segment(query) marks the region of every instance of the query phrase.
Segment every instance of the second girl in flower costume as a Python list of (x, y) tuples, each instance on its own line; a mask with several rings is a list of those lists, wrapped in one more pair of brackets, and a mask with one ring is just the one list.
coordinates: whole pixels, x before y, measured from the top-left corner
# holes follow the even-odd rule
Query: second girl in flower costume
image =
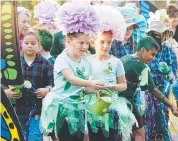
[(98, 89), (104, 88), (104, 84), (97, 81), (92, 80), (88, 80), (91, 73), (91, 66), (84, 56), (89, 46), (90, 38), (98, 31), (99, 23), (98, 17), (92, 7), (92, 6), (83, 2), (67, 2), (59, 8), (56, 17), (56, 24), (62, 32), (66, 37), (67, 46), (65, 50), (57, 57), (54, 66), (54, 81), (55, 85), (51, 92), (47, 94), (43, 102), (42, 117), (41, 121), (42, 131), (45, 136), (54, 130), (56, 136), (58, 136), (60, 141), (78, 141), (83, 140), (83, 134), (87, 129), (85, 117), (85, 104), (86, 102), (84, 96), (87, 93), (95, 92), (97, 88)]
[[(89, 125), (89, 140), (92, 141), (100, 140), (105, 141), (111, 141), (118, 140), (117, 133), (117, 129), (119, 129), (119, 133), (122, 133), (123, 137), (123, 141), (129, 138), (132, 131), (132, 126), (135, 124), (136, 120), (130, 109), (127, 106), (128, 101), (124, 98), (118, 98), (118, 91), (122, 91), (127, 88), (125, 76), (125, 72), (121, 60), (109, 54), (111, 47), (112, 40), (121, 40), (124, 36), (126, 29), (126, 24), (123, 17), (118, 10), (113, 7), (109, 6), (99, 5), (95, 5), (94, 7), (98, 13), (100, 18), (100, 32), (96, 35), (92, 41), (92, 44), (95, 48), (97, 54), (87, 57), (92, 66), (92, 77), (97, 80), (105, 83), (107, 88), (112, 91), (112, 103), (109, 108), (109, 112), (101, 115), (93, 111), (93, 108), (96, 106), (95, 103), (98, 102), (96, 95), (89, 95), (89, 103), (88, 116), (87, 114)], [(115, 119), (118, 115), (120, 119)], [(115, 127), (115, 123), (117, 124)]]

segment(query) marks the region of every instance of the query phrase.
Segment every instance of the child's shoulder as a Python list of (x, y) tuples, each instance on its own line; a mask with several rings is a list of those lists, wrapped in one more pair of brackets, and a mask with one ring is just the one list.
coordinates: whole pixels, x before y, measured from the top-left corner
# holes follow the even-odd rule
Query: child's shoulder
[(44, 66), (48, 67), (52, 65), (47, 59), (42, 56), (43, 55), (38, 54), (36, 57), (36, 61), (38, 64), (42, 64)]
[(121, 62), (121, 59), (118, 58), (112, 55), (111, 54), (111, 58), (110, 59), (114, 62)]
[(81, 62), (87, 65), (87, 64), (91, 64), (91, 62), (89, 58), (88, 57), (90, 56), (83, 56), (81, 57), (82, 61)]
[(95, 55), (93, 53), (92, 55), (84, 57), (84, 58), (90, 62), (95, 58)]

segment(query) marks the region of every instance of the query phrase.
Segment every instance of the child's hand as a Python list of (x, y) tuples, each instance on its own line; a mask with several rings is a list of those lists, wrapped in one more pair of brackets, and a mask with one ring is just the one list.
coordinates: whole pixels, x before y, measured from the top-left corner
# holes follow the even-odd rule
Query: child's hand
[(105, 84), (103, 82), (99, 82), (95, 80), (90, 80), (89, 84), (90, 82), (90, 87), (93, 87), (95, 90), (99, 90), (105, 88)]
[(88, 92), (89, 94), (92, 93), (92, 94), (95, 93), (95, 94), (99, 91), (91, 87), (86, 87), (85, 89), (87, 94)]
[(173, 115), (177, 117), (178, 117), (178, 108), (177, 107), (173, 105), (172, 107), (171, 105), (171, 110)]
[(36, 90), (35, 93), (37, 96), (37, 98), (41, 98), (45, 97), (48, 92), (49, 92), (49, 88), (40, 88)]
[(115, 91), (116, 89), (116, 85), (114, 84), (110, 84), (112, 85), (107, 86), (108, 89), (112, 91)]
[(21, 93), (15, 92), (12, 91), (15, 90), (15, 87), (13, 88), (6, 89), (4, 90), (8, 98), (17, 99), (21, 98), (22, 97), (22, 93), (20, 92)]

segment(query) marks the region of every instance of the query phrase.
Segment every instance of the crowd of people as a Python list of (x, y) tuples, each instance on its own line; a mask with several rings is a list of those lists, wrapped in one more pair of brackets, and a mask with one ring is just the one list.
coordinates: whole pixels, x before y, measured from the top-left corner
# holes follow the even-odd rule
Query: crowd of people
[[(171, 140), (168, 128), (169, 115), (167, 110), (170, 108), (174, 116), (178, 117), (178, 80), (177, 76), (178, 72), (178, 6), (171, 4), (164, 9), (160, 9), (155, 12), (150, 12), (150, 16), (147, 20), (139, 11), (139, 3), (132, 1), (126, 2), (123, 7), (110, 6), (102, 2), (88, 1), (68, 1), (61, 5), (53, 0), (44, 0), (34, 7), (33, 15), (36, 25), (29, 25), (32, 18), (32, 13), (24, 7), (17, 7), (18, 21), (19, 45), (21, 57), (21, 64), (23, 80), (32, 84), (31, 88), (23, 87), (20, 92), (14, 91), (15, 87), (3, 87), (6, 94), (9, 99), (14, 100), (13, 105), (20, 123), (26, 141), (46, 141), (50, 140), (57, 141), (115, 141), (119, 140), (127, 141), (131, 140), (140, 141), (151, 141), (152, 137), (158, 135), (165, 141)], [(168, 98), (172, 91), (177, 102), (177, 105), (173, 105)]]

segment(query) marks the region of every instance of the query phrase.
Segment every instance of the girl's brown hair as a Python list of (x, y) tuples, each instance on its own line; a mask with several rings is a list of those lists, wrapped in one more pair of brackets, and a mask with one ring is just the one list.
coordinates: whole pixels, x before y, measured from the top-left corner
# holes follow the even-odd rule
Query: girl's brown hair
[(178, 17), (178, 7), (175, 6), (177, 5), (171, 4), (167, 6), (166, 10), (169, 17), (170, 18), (174, 18)]
[(31, 29), (27, 31), (24, 36), (23, 39), (28, 35), (32, 35), (36, 37), (37, 40), (39, 45), (41, 45), (40, 42), (40, 38), (38, 32), (34, 30)]

